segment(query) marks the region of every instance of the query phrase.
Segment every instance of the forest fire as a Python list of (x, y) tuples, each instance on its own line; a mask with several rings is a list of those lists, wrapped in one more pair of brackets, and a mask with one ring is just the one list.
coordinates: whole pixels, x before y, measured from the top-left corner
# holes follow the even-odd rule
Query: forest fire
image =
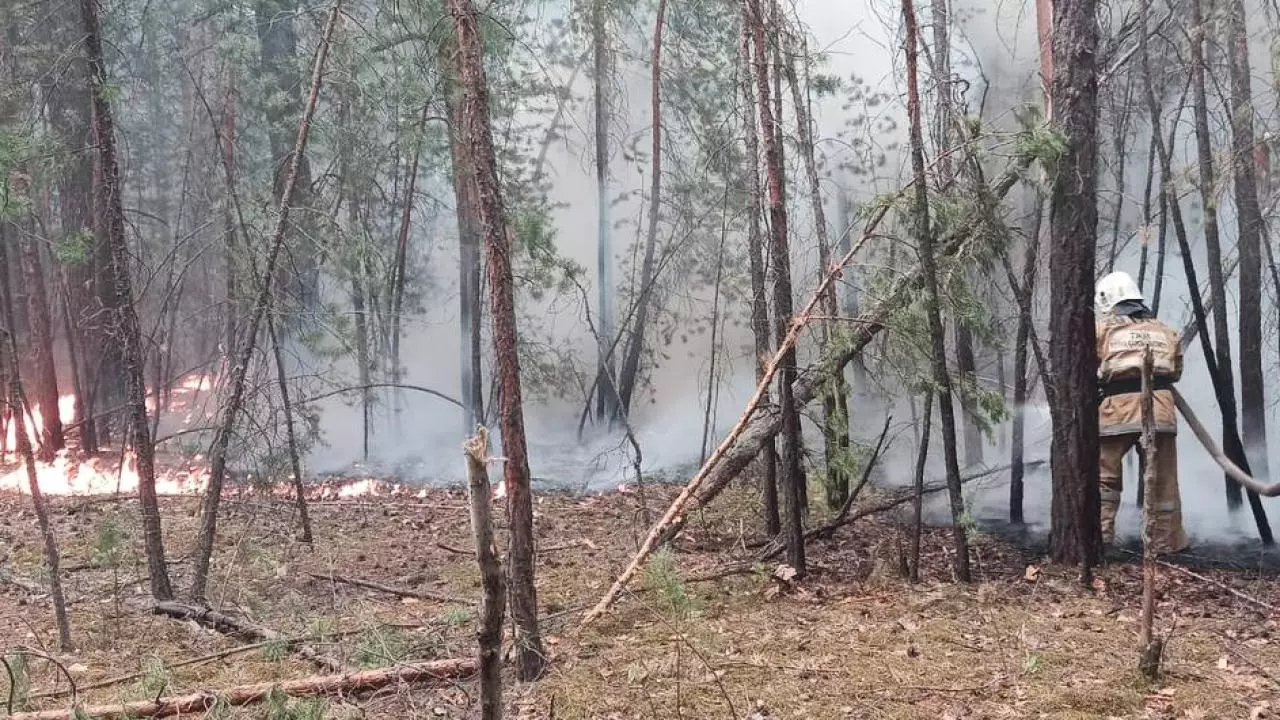
[[(45, 495), (73, 496), (136, 493), (139, 480), (136, 455), (130, 453), (120, 456), (84, 458), (69, 450), (60, 450), (51, 461), (36, 460), (37, 482)], [(208, 471), (200, 462), (204, 459), (197, 455), (193, 460), (199, 463), (186, 468), (157, 467), (156, 492), (162, 495), (175, 495), (201, 492), (207, 484)], [(3, 448), (9, 453), (0, 455), (0, 459), (9, 469), (0, 474), (0, 492), (30, 493), (30, 487), (26, 468), (16, 451), (16, 423), (6, 422)], [(191, 422), (191, 395), (211, 386), (211, 379), (204, 375), (193, 375), (183, 380), (172, 392), (170, 407), (186, 414), (183, 424)], [(65, 428), (77, 423), (77, 409), (74, 395), (66, 394), (59, 398), (59, 415)], [(45, 424), (39, 408), (30, 407), (26, 427), (29, 441), (35, 446)], [(150, 394), (148, 404), (152, 405)]]

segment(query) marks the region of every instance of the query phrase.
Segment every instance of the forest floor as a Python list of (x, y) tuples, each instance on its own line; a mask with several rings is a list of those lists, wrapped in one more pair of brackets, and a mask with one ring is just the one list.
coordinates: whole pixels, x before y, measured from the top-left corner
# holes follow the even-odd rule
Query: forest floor
[[(866, 518), (811, 546), (809, 578), (794, 586), (771, 577), (776, 563), (729, 574), (757, 553), (751, 494), (733, 489), (705, 513), (696, 513), (672, 554), (662, 555), (609, 616), (575, 634), (579, 611), (598, 597), (633, 551), (643, 530), (635, 494), (541, 495), (536, 506), (539, 598), (551, 671), (537, 684), (508, 684), (509, 717), (557, 719), (972, 718), (1269, 718), (1280, 714), (1280, 614), (1261, 603), (1280, 592), (1278, 579), (1206, 569), (1201, 578), (1161, 567), (1157, 626), (1170, 636), (1161, 681), (1148, 685), (1137, 672), (1140, 570), (1119, 562), (1102, 569), (1093, 590), (1083, 589), (1072, 571), (1041, 568), (1037, 558), (992, 536), (977, 537), (974, 585), (952, 584), (947, 530), (926, 533), (921, 583), (911, 586), (896, 578), (896, 526), (888, 516)], [(215, 606), (290, 636), (302, 637), (353, 667), (379, 667), (411, 659), (466, 657), (474, 652), (475, 599), (480, 596), (463, 493), (435, 489), (421, 497), (364, 498), (313, 503), (314, 546), (300, 545), (289, 501), (245, 496), (225, 502), (210, 596)], [(52, 498), (77, 652), (59, 655), (48, 599), (0, 582), (0, 647), (24, 647), (58, 657), (84, 703), (109, 703), (312, 675), (321, 672), (279, 643), (252, 646), (198, 626), (150, 613), (135, 500)], [(274, 702), (219, 713), (231, 718), (473, 717), (475, 686), (465, 683), (439, 688), (394, 687), (359, 697)], [(40, 545), (29, 498), (0, 494), (0, 569), (41, 582)], [(33, 653), (15, 691), (0, 696), (30, 709), (67, 708), (71, 700), (62, 670)], [(187, 587), (199, 499), (163, 498), (165, 539), (176, 587)], [(336, 582), (332, 576), (364, 579), (460, 601), (403, 598)], [(658, 513), (674, 489), (650, 489), (649, 505)], [(181, 662), (222, 652), (229, 654), (179, 666)], [(1214, 581), (1258, 600), (1246, 601)]]

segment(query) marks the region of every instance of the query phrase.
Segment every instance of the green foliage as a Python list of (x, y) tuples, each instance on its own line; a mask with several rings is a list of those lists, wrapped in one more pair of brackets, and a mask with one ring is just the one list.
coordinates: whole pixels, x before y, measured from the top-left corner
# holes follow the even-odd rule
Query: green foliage
[(87, 265), (91, 258), (94, 240), (92, 232), (82, 229), (61, 236), (54, 244), (54, 254), (59, 263), (65, 266), (80, 266)]
[(112, 515), (103, 518), (96, 524), (94, 538), (90, 549), (91, 561), (96, 567), (118, 569), (121, 564), (128, 549), (127, 540), (127, 535), (116, 516)]
[(472, 616), (470, 612), (464, 608), (454, 607), (446, 610), (441, 616), (441, 622), (450, 627), (457, 627), (465, 624), (470, 621)]
[(1036, 124), (1028, 127), (1016, 136), (1016, 155), (1024, 161), (1041, 163), (1049, 176), (1055, 175), (1059, 160), (1069, 149), (1068, 137), (1050, 124)]
[(645, 587), (655, 592), (663, 608), (677, 619), (685, 619), (692, 613), (701, 608), (702, 604), (701, 600), (690, 592), (679, 576), (674, 554), (666, 547), (652, 555), (645, 572)]
[(264, 716), (267, 720), (322, 720), (326, 717), (328, 710), (328, 700), (321, 697), (310, 697), (291, 699), (276, 687), (268, 695), (265, 701)]
[(362, 634), (356, 652), (356, 664), (361, 667), (370, 668), (392, 664), (405, 660), (409, 656), (412, 644), (404, 632), (397, 628), (379, 626)]
[(262, 657), (268, 662), (276, 663), (281, 661), (288, 657), (289, 651), (289, 643), (287, 639), (283, 638), (275, 638), (266, 642), (262, 648)]
[(169, 668), (160, 658), (152, 656), (147, 658), (144, 663), (142, 676), (139, 681), (139, 691), (145, 698), (152, 698), (160, 696), (169, 686), (172, 680), (172, 674)]

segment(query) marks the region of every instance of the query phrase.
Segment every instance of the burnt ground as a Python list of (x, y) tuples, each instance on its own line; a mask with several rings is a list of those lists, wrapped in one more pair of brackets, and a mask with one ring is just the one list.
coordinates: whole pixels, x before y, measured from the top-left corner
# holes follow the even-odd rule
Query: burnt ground
[[(752, 560), (759, 545), (753, 495), (742, 487), (694, 517), (672, 554), (660, 558), (611, 614), (577, 634), (578, 610), (597, 598), (633, 552), (643, 528), (635, 495), (542, 495), (537, 504), (540, 603), (551, 670), (538, 684), (508, 683), (509, 717), (542, 719), (795, 718), (1265, 718), (1280, 712), (1280, 615), (1268, 603), (1280, 589), (1276, 574), (1255, 569), (1160, 569), (1157, 627), (1169, 636), (1163, 678), (1150, 685), (1137, 672), (1140, 569), (1117, 561), (1100, 570), (1094, 589), (1083, 589), (1073, 571), (1042, 567), (1037, 549), (998, 527), (976, 537), (974, 585), (952, 584), (948, 530), (926, 532), (921, 584), (911, 587), (896, 577), (896, 526), (889, 516), (867, 517), (810, 547), (811, 576), (795, 587), (770, 578), (774, 564), (702, 581)], [(375, 497), (313, 503), (316, 544), (300, 545), (289, 501), (245, 494), (226, 502), (210, 595), (217, 606), (291, 636), (311, 636), (315, 646), (358, 668), (471, 654), (478, 587), (463, 493), (434, 489), (423, 496)], [(54, 498), (77, 651), (58, 656), (48, 598), (0, 582), (0, 647), (21, 646), (55, 656), (76, 682), (80, 702), (103, 703), (307, 676), (317, 670), (275, 643), (187, 665), (182, 662), (245, 646), (244, 642), (150, 612), (134, 499)], [(262, 705), (220, 713), (231, 718), (474, 717), (474, 685), (464, 683), (442, 688), (393, 687), (370, 695)], [(30, 580), (42, 580), (39, 540), (28, 498), (0, 495), (0, 567)], [(188, 586), (199, 499), (164, 498), (165, 541), (177, 588)], [(69, 684), (52, 662), (32, 655), (15, 700), (31, 709), (67, 708)], [(408, 599), (329, 581), (331, 573), (468, 600), (456, 603)], [(649, 505), (658, 513), (676, 490), (650, 487)]]

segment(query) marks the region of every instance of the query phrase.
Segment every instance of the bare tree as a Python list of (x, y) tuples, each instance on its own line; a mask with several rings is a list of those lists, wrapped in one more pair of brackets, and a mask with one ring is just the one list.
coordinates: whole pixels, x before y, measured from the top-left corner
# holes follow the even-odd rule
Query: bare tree
[[(754, 340), (756, 376), (757, 382), (763, 377), (771, 352), (765, 269), (765, 247), (760, 220), (763, 206), (759, 167), (760, 157), (758, 137), (754, 77), (751, 49), (752, 26), (748, 11), (748, 4), (743, 2), (740, 9), (741, 32), (739, 45), (740, 87), (744, 110), (745, 172), (747, 180), (748, 204), (748, 247), (752, 297), (751, 310), (751, 324)], [(781, 529), (777, 481), (777, 447), (773, 437), (762, 442), (760, 456), (763, 485), (762, 496), (766, 535), (775, 536)], [(764, 402), (771, 402), (766, 388)]]
[(644, 346), (649, 314), (653, 301), (657, 238), (661, 206), (662, 136), (661, 91), (661, 52), (667, 0), (659, 0), (654, 29), (651, 62), (651, 165), (650, 192), (646, 242), (639, 280), (639, 292), (634, 321), (630, 332), (618, 381), (619, 398), (615, 412), (622, 415), (609, 418), (612, 424), (620, 417), (629, 417), (634, 390), (638, 379), (640, 359)]
[(610, 175), (609, 131), (611, 118), (608, 91), (611, 67), (607, 31), (607, 0), (591, 0), (591, 19), (594, 101), (594, 145), (597, 188), (597, 262), (600, 323), (600, 340), (597, 385), (597, 418), (604, 423), (615, 417), (618, 400), (618, 389), (613, 382), (613, 344), (616, 331), (614, 313), (615, 296), (614, 265), (609, 189)]
[(930, 222), (918, 75), (918, 29), (913, 0), (901, 0), (906, 37), (906, 61), (911, 154), (914, 179), (914, 229), (926, 292), (926, 311), (930, 336), (932, 378), (938, 398), (944, 454), (953, 521), (954, 567), (957, 578), (964, 583), (972, 581), (966, 529), (962, 520), (964, 508), (961, 490), (951, 382), (946, 365), (945, 331), (941, 320), (940, 297), (933, 237)]
[[(848, 387), (843, 372), (834, 376), (822, 392), (824, 437), (826, 466), (826, 501), (830, 509), (837, 510), (844, 505), (849, 492), (850, 473), (849, 460), (850, 437), (848, 399)], [(798, 77), (795, 58), (797, 53), (792, 53), (782, 68), (786, 73), (796, 114), (798, 142), (809, 187), (809, 197), (818, 244), (819, 266), (819, 280), (831, 269), (832, 253), (815, 154), (807, 79), (803, 86)], [(832, 319), (839, 314), (836, 287), (832, 283), (822, 295), (822, 311)], [(832, 323), (822, 323), (821, 330), (823, 343), (830, 342)], [(801, 40), (797, 49), (800, 56), (807, 59), (807, 50)]]
[(52, 460), (56, 453), (65, 447), (63, 428), (59, 413), (59, 390), (55, 363), (52, 326), (40, 247), (32, 232), (23, 232), (18, 241), (19, 254), (26, 304), (28, 339), (26, 346), (29, 352), (28, 362), (34, 376), (31, 384), (33, 397), (32, 407), (39, 410), (40, 426), (36, 429), (39, 434), (38, 457), (45, 461)]
[[(204, 600), (216, 535), (222, 487), (226, 475), (229, 445), (236, 421), (242, 409), (249, 366), (252, 360), (262, 322), (271, 305), (277, 268), (283, 249), (294, 189), (296, 185), (323, 79), (324, 66), (340, 14), (341, 0), (335, 0), (317, 50), (314, 63), (309, 96), (298, 125), (294, 148), (279, 200), (278, 214), (271, 238), (266, 264), (259, 279), (258, 294), (246, 329), (231, 370), (230, 390), (210, 453), (210, 471), (208, 485), (202, 508), (193, 573), (191, 597), (196, 600)], [(91, 4), (95, 0), (81, 0)]]
[[(1203, 220), (1208, 275), (1212, 297), (1225, 298), (1225, 280), (1223, 275), (1217, 209), (1217, 189), (1213, 159), (1213, 149), (1209, 126), (1205, 79), (1207, 65), (1204, 48), (1207, 26), (1203, 20), (1202, 0), (1190, 0), (1192, 29), (1191, 34), (1191, 73), (1194, 97), (1194, 117), (1200, 189), (1204, 215)], [(1228, 390), (1224, 398), (1229, 401), (1230, 410), (1223, 408), (1224, 416), (1230, 413), (1232, 425), (1237, 417), (1226, 302), (1217, 302), (1213, 308), (1216, 357), (1221, 381)], [(1242, 505), (1242, 493), (1239, 485), (1224, 477), (1228, 506), (1233, 509)]]
[(1240, 263), (1239, 272), (1239, 322), (1242, 442), (1252, 458), (1252, 467), (1258, 476), (1269, 477), (1266, 426), (1267, 407), (1262, 356), (1262, 313), (1261, 238), (1264, 227), (1258, 196), (1258, 188), (1253, 151), (1255, 144), (1248, 38), (1243, 0), (1228, 0), (1228, 53), (1231, 81), (1230, 120)]
[[(787, 212), (783, 186), (784, 170), (778, 129), (775, 122), (766, 56), (768, 49), (765, 33), (765, 21), (759, 0), (746, 0), (754, 44), (754, 70), (757, 84), (761, 134), (764, 142), (771, 236), (770, 249), (773, 277), (774, 339), (780, 349), (793, 323), (789, 249), (787, 234)], [(782, 445), (778, 477), (784, 500), (783, 531), (786, 541), (788, 563), (802, 578), (806, 570), (803, 523), (804, 505), (801, 485), (799, 415), (792, 385), (796, 378), (795, 351), (791, 346), (781, 358), (779, 376), (779, 404), (782, 415)]]
[(532, 501), (518, 358), (511, 258), (512, 238), (500, 189), (489, 115), (489, 93), (476, 14), (470, 0), (448, 0), (457, 42), (456, 69), (462, 88), (461, 111), (462, 125), (457, 129), (470, 156), (469, 163), (474, 172), (480, 218), (486, 244), (489, 279), (494, 350), (499, 384), (499, 423), (505, 458), (504, 478), (509, 497), (508, 594), (516, 626), (519, 676), (524, 680), (537, 679), (547, 666), (539, 633), (535, 581), (535, 557)]

